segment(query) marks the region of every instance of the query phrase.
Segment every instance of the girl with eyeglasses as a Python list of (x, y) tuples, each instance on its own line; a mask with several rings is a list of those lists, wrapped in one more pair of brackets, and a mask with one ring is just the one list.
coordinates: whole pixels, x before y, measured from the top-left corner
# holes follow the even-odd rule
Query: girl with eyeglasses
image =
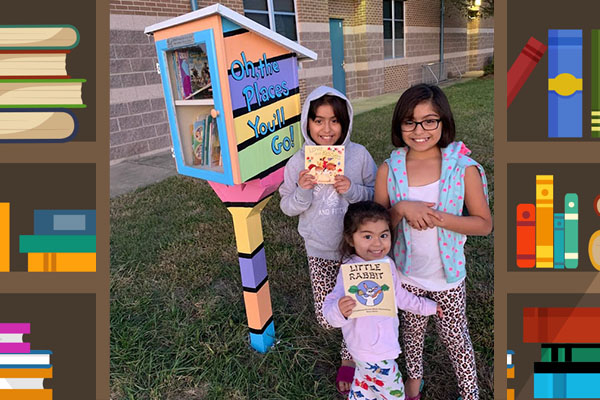
[[(390, 210), (393, 225), (396, 230), (396, 240), (393, 247), (393, 257), (400, 272), (399, 276), (403, 287), (413, 294), (430, 298), (441, 306), (443, 317), (433, 316), (437, 332), (451, 360), (457, 379), (461, 398), (467, 400), (479, 399), (474, 352), (467, 327), (465, 278), (466, 274), (464, 247), (468, 235), (488, 235), (492, 228), (492, 218), (488, 204), (487, 183), (483, 168), (467, 155), (471, 153), (462, 142), (455, 142), (455, 125), (451, 109), (446, 96), (440, 88), (434, 85), (420, 84), (408, 89), (402, 94), (395, 107), (392, 123), (392, 143), (397, 147), (379, 168), (376, 179), (374, 200)], [(407, 400), (417, 400), (421, 398), (423, 371), (422, 353), (428, 317), (404, 311), (402, 318), (402, 336), (408, 376), (405, 386)]]

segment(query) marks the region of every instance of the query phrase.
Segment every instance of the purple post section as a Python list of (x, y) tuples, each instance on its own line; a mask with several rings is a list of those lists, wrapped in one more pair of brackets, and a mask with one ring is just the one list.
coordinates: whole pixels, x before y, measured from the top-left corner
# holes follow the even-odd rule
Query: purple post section
[(264, 246), (258, 253), (251, 258), (246, 258), (240, 257), (239, 260), (242, 283), (242, 287), (255, 289), (267, 276), (267, 271), (265, 251)]
[[(260, 74), (257, 78), (245, 77), (239, 81), (234, 79), (231, 75), (228, 76), (232, 106), (233, 110), (247, 107), (246, 98), (243, 94), (246, 87), (250, 85), (254, 89), (253, 84), (256, 83), (259, 89), (265, 87), (269, 91), (271, 95), (275, 94), (276, 87), (284, 82), (288, 91), (298, 87), (298, 82), (296, 70), (297, 60), (296, 56), (285, 59), (276, 61), (280, 71), (272, 74), (261, 79)], [(255, 92), (251, 102), (252, 105), (257, 103)], [(288, 97), (282, 94), (281, 99)], [(256, 73), (258, 73), (258, 69), (255, 67)]]

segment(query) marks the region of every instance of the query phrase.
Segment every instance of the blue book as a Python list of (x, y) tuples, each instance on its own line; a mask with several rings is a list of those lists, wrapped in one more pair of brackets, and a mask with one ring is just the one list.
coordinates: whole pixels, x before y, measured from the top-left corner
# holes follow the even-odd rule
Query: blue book
[(96, 210), (34, 210), (34, 235), (96, 235)]
[(600, 373), (534, 373), (534, 399), (596, 399), (600, 398)]
[(582, 91), (583, 87), (582, 78), (582, 29), (548, 29), (548, 137), (552, 138), (559, 137), (582, 137)]

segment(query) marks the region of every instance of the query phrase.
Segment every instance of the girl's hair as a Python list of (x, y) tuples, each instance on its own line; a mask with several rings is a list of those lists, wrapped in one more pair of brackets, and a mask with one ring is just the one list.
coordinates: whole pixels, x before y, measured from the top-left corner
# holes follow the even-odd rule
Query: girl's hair
[(388, 224), (393, 244), (393, 230), (390, 213), (386, 208), (379, 204), (372, 201), (361, 201), (349, 205), (344, 218), (343, 234), (339, 249), (343, 261), (355, 254), (355, 248), (349, 243), (353, 235), (365, 221), (370, 221), (375, 222), (381, 220), (385, 220)]
[(440, 117), (442, 125), (442, 133), (440, 139), (437, 144), (438, 147), (442, 148), (447, 146), (454, 141), (455, 135), (455, 124), (452, 112), (447, 98), (443, 91), (437, 86), (422, 83), (411, 87), (404, 92), (400, 97), (395, 107), (392, 123), (392, 142), (395, 147), (402, 147), (407, 145), (402, 138), (401, 124), (405, 121), (412, 119), (414, 110), (417, 105), (423, 102), (430, 102), (435, 111)]
[[(308, 118), (314, 121), (316, 117), (316, 110), (323, 105), (330, 105), (333, 109), (334, 115), (340, 124), (342, 129), (342, 133), (339, 139), (334, 145), (342, 145), (345, 139), (348, 131), (350, 120), (346, 101), (338, 96), (330, 95), (325, 95), (310, 102), (308, 113)], [(311, 135), (307, 123), (307, 129), (309, 136)]]

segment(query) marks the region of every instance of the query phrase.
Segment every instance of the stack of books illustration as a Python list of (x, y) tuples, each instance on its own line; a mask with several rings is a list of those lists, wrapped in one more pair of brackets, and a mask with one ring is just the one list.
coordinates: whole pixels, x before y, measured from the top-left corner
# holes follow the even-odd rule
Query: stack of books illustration
[(536, 204), (521, 203), (517, 205), (516, 228), (516, 240), (517, 246), (516, 263), (519, 268), (537, 268), (574, 269), (578, 267), (579, 223), (579, 201), (577, 193), (567, 193), (564, 197), (564, 209), (555, 214), (554, 201), (554, 175), (536, 175)]
[(541, 362), (534, 362), (534, 399), (600, 399), (600, 387), (598, 383), (600, 379), (600, 334), (596, 328), (600, 322), (600, 307), (559, 307), (553, 308), (534, 307), (523, 309), (523, 343), (541, 343)]
[(51, 350), (31, 350), (29, 342), (23, 342), (23, 334), (30, 334), (30, 323), (0, 323), (0, 398), (4, 400), (16, 400), (20, 399), (37, 400), (52, 400), (52, 389), (44, 389), (43, 381), (47, 378), (52, 378), (52, 366), (50, 362)]
[(33, 272), (96, 272), (96, 210), (34, 210), (34, 235), (20, 235), (19, 252), (28, 254), (28, 271)]
[(78, 121), (71, 109), (85, 107), (82, 98), (82, 85), (85, 79), (74, 79), (67, 74), (66, 63), (67, 54), (79, 44), (79, 34), (76, 28), (70, 25), (32, 25), (8, 26), (0, 25), (0, 141), (17, 142), (63, 142), (73, 139), (78, 129)]

